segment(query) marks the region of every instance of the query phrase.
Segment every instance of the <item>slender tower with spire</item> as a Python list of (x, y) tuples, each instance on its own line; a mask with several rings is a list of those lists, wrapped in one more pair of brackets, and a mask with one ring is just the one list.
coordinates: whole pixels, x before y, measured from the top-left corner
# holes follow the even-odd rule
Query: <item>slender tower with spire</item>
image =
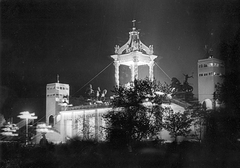
[(139, 32), (136, 28), (135, 24), (136, 20), (132, 20), (133, 24), (132, 31), (129, 32), (129, 40), (121, 47), (120, 48), (117, 44), (115, 47), (115, 54), (110, 56), (114, 59), (115, 73), (115, 83), (118, 87), (120, 83), (119, 78), (119, 70), (120, 65), (128, 66), (130, 68), (131, 72), (131, 80), (130, 82), (134, 81), (134, 79), (138, 79), (138, 75), (139, 71), (138, 72), (138, 67), (142, 65), (147, 65), (149, 69), (149, 80), (153, 80), (154, 76), (153, 74), (154, 60), (159, 56), (153, 55), (153, 46), (151, 45), (148, 47), (141, 42), (139, 36)]

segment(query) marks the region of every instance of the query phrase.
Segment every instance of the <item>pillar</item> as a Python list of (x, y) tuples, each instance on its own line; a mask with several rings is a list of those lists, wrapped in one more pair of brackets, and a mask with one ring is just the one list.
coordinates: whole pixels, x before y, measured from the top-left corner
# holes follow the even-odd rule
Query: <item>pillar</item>
[(65, 142), (66, 141), (65, 137), (66, 137), (65, 122), (64, 121), (65, 119), (63, 114), (59, 114), (61, 115), (60, 126), (61, 141), (61, 142)]
[(83, 133), (83, 138), (84, 140), (88, 139), (88, 134), (87, 121), (87, 116), (85, 110), (83, 112), (83, 131), (82, 129)]
[(71, 116), (72, 120), (72, 135), (73, 137), (76, 136), (76, 126), (75, 122), (76, 124), (75, 119), (75, 115), (72, 111), (72, 118)]
[(149, 68), (149, 80), (153, 81), (154, 76), (153, 73), (154, 62), (152, 61), (148, 64)]
[(138, 79), (138, 65), (135, 61), (134, 64), (133, 63), (130, 67), (131, 71), (131, 81), (135, 81), (133, 80)]
[(138, 64), (136, 63), (134, 63), (134, 79), (138, 79)]
[(98, 109), (95, 109), (95, 140), (98, 141), (99, 139), (99, 116)]
[(118, 61), (114, 61), (115, 71), (115, 83), (118, 87), (119, 85), (119, 69), (120, 63)]

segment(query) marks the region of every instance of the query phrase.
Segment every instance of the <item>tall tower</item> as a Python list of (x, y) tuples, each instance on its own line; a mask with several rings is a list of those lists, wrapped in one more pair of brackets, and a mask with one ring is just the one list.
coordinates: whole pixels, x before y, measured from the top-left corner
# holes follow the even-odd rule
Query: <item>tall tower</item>
[(222, 75), (225, 73), (225, 70), (223, 61), (220, 60), (211, 56), (210, 56), (206, 59), (204, 59), (198, 60), (198, 99), (201, 104), (204, 100), (209, 99), (213, 102), (213, 94), (215, 91), (215, 85), (218, 83), (222, 83), (223, 81)]
[(60, 103), (63, 103), (63, 101), (68, 101), (65, 103), (68, 103), (69, 99), (69, 89), (70, 89), (68, 84), (63, 84), (58, 82), (60, 81), (58, 79), (57, 83), (53, 83), (47, 84), (46, 89), (46, 123), (53, 126), (55, 122), (56, 117), (61, 109)]
[(129, 40), (121, 47), (120, 48), (117, 44), (115, 47), (115, 55), (110, 56), (114, 59), (115, 73), (115, 83), (118, 87), (120, 83), (119, 78), (119, 70), (120, 65), (124, 65), (129, 67), (131, 71), (131, 81), (134, 81), (134, 79), (138, 79), (138, 67), (142, 65), (147, 65), (149, 69), (149, 80), (153, 80), (154, 76), (153, 75), (154, 59), (158, 57), (157, 56), (153, 54), (153, 46), (151, 45), (148, 47), (141, 42), (139, 36), (139, 31), (136, 29), (135, 24), (135, 19), (133, 22), (133, 26), (132, 31), (129, 32)]

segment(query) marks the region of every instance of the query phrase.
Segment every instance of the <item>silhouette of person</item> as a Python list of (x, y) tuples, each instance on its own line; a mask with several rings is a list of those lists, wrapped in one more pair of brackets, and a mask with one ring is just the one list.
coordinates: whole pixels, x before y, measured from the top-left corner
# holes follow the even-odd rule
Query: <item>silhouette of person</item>
[(42, 137), (40, 141), (40, 146), (45, 147), (48, 145), (48, 140), (46, 138), (45, 134), (42, 134)]

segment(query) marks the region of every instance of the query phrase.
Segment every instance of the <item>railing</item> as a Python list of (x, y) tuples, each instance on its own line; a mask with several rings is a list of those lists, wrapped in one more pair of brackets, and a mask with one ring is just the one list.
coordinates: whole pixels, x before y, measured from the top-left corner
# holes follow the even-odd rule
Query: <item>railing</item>
[(73, 110), (86, 109), (90, 109), (101, 108), (105, 108), (110, 107), (110, 104), (104, 103), (103, 104), (99, 104), (87, 105), (82, 105), (78, 106), (68, 107), (67, 110)]

